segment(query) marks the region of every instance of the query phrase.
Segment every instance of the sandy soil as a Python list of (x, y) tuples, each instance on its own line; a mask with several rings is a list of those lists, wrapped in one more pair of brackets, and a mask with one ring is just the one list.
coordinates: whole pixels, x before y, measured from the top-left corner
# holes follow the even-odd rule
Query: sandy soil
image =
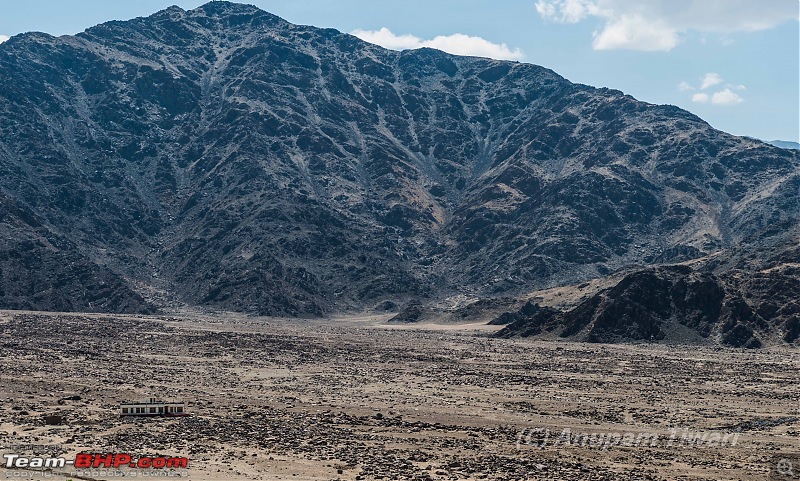
[[(494, 327), (479, 325), (388, 326), (385, 317), (366, 316), (314, 322), (248, 318), (233, 315), (123, 316), (0, 312), (0, 445), (2, 453), (63, 455), (72, 460), (78, 452), (117, 452), (189, 457), (188, 470), (123, 470), (128, 475), (157, 474), (171, 479), (334, 480), (651, 480), (735, 480), (796, 479), (800, 465), (784, 476), (775, 469), (780, 459), (795, 460), (800, 452), (800, 352), (780, 348), (757, 351), (654, 345), (602, 345), (489, 338)], [(186, 401), (193, 416), (179, 419), (119, 419), (118, 402), (151, 397)], [(70, 468), (46, 472), (2, 468), (0, 479), (80, 479), (121, 479), (101, 472), (75, 473)], [(63, 416), (61, 425), (45, 425), (43, 414)]]

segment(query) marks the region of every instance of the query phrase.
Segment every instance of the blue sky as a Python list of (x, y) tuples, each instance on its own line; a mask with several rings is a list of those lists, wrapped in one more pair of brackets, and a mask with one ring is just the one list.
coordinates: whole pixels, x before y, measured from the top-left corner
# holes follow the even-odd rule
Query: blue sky
[[(456, 53), (484, 55), (525, 61), (551, 68), (571, 81), (619, 89), (647, 102), (673, 104), (694, 112), (715, 127), (734, 134), (760, 138), (800, 141), (800, 0), (429, 0), (252, 0), (248, 2), (295, 23), (336, 28), (394, 48), (437, 47)], [(0, 20), (0, 39), (26, 31), (42, 31), (56, 35), (74, 34), (103, 21), (144, 16), (174, 4), (186, 9), (197, 7), (205, 1), (183, 0), (139, 0), (128, 2), (101, 0), (27, 0), (4, 3)]]

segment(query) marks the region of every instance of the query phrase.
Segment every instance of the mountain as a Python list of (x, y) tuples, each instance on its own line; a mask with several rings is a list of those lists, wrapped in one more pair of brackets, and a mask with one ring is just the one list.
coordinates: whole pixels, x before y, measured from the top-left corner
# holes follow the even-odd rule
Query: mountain
[[(432, 302), (454, 296), (497, 298), (601, 277), (615, 272), (712, 256), (744, 246), (760, 249), (776, 226), (785, 234), (798, 226), (799, 153), (717, 131), (697, 116), (673, 106), (646, 104), (618, 91), (571, 83), (547, 68), (529, 64), (450, 55), (432, 49), (392, 52), (331, 29), (294, 25), (252, 6), (215, 1), (190, 11), (172, 7), (145, 18), (104, 23), (72, 37), (27, 32), (0, 45), (0, 197), (10, 212), (3, 219), (0, 308), (142, 311), (174, 302), (267, 315), (314, 316)], [(93, 299), (78, 302), (82, 290)]]
[(796, 149), (794, 150), (800, 149), (800, 143), (791, 141), (772, 140), (767, 143), (781, 148), (790, 149)]

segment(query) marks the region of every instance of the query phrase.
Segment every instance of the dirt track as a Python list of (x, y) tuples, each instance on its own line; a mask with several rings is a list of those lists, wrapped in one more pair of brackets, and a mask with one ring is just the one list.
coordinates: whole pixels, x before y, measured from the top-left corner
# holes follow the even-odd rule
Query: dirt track
[[(750, 351), (690, 347), (601, 345), (490, 339), (484, 326), (465, 326), (389, 329), (377, 318), (298, 322), (221, 317), (143, 317), (3, 312), (0, 321), (0, 452), (24, 454), (26, 445), (47, 445), (73, 459), (77, 452), (125, 452), (189, 457), (189, 471), (174, 471), (194, 479), (396, 480), (537, 479), (611, 480), (626, 479), (768, 479), (777, 459), (800, 453), (800, 352), (781, 349)], [(119, 419), (116, 408), (119, 401), (151, 397), (188, 401), (193, 417), (180, 419)], [(42, 414), (63, 414), (65, 425), (45, 426)], [(31, 479), (14, 470), (0, 469), (0, 478)], [(96, 479), (116, 479), (85, 472)]]

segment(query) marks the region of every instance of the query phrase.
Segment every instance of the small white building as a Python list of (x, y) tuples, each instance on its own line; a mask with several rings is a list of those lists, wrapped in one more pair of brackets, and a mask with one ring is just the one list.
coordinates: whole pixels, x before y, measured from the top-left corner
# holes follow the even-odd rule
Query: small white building
[(120, 416), (151, 416), (174, 417), (188, 416), (186, 409), (185, 402), (169, 402), (158, 400), (155, 398), (150, 398), (143, 401), (124, 402), (120, 403)]

